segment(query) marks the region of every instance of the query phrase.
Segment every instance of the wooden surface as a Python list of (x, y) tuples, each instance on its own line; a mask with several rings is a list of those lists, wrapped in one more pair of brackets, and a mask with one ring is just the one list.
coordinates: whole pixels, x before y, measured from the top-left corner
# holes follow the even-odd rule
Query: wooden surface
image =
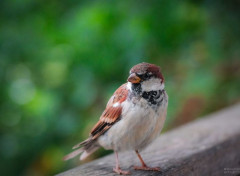
[[(200, 119), (170, 131), (162, 135), (153, 143), (147, 148), (141, 152), (144, 159), (148, 165), (154, 167), (159, 166), (162, 170), (161, 172), (141, 171), (137, 171), (133, 170), (132, 165), (138, 165), (140, 164), (134, 152), (120, 153), (120, 164), (122, 169), (131, 171), (132, 175), (180, 175), (184, 176), (191, 175), (197, 176), (204, 175), (240, 175), (240, 104), (238, 104)], [(113, 153), (111, 155), (104, 157), (59, 174), (59, 176), (77, 176), (84, 175), (88, 176), (101, 175), (107, 176), (116, 175), (112, 170), (115, 165), (115, 159)]]

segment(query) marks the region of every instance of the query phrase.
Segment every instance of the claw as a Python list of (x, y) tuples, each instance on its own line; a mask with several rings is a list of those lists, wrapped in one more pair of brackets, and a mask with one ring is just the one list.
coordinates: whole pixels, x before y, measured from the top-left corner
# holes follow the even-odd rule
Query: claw
[(124, 175), (129, 175), (132, 174), (128, 171), (124, 171), (119, 168), (113, 168), (113, 171), (117, 173), (117, 174)]
[(142, 165), (143, 166), (134, 166), (135, 171), (136, 170), (140, 170), (153, 171), (159, 171), (162, 170), (158, 167), (152, 168), (147, 166), (143, 160), (139, 152), (137, 151), (139, 150), (135, 150), (136, 153)]
[(153, 168), (146, 166), (134, 166), (135, 171), (136, 170), (140, 170), (153, 171), (160, 171), (162, 170), (158, 167), (153, 167)]

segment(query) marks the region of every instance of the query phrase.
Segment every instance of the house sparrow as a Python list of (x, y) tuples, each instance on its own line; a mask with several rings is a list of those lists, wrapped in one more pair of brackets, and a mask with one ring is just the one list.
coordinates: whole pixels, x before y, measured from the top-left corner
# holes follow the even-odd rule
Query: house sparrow
[(102, 114), (99, 121), (97, 123), (91, 130), (89, 138), (73, 147), (73, 149), (78, 149), (62, 158), (65, 160), (71, 159), (81, 153), (80, 160), (84, 159), (97, 150), (101, 146), (105, 148), (114, 150), (116, 159), (116, 167), (112, 170), (119, 174), (130, 174), (130, 172), (121, 170), (118, 159), (118, 151), (134, 150), (141, 162), (141, 166), (134, 166), (134, 169), (139, 170), (159, 171), (161, 168), (152, 168), (147, 166), (143, 160), (139, 152), (156, 139), (163, 127), (166, 116), (168, 103), (168, 96), (164, 88), (164, 79), (159, 67), (153, 64), (145, 63), (140, 63), (131, 68), (130, 75), (127, 80), (127, 82), (118, 88), (108, 102), (105, 110)]

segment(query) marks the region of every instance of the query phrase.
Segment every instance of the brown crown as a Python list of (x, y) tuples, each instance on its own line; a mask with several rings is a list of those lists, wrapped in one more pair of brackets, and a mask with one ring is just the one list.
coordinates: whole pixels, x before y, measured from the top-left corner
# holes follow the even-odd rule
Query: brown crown
[(163, 76), (160, 70), (160, 67), (156, 65), (148, 63), (143, 62), (143, 63), (138, 64), (132, 67), (130, 71), (130, 75), (131, 73), (144, 74), (148, 72), (152, 72), (153, 76), (158, 78), (162, 79), (162, 83), (164, 80)]

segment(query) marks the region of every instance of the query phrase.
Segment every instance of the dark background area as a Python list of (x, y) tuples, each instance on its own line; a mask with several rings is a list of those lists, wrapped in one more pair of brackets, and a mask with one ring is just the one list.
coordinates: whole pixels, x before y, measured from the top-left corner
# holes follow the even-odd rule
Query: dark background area
[[(131, 1), (114, 1), (102, 0), (98, 1), (56, 0), (16, 0), (12, 1), (2, 0), (0, 4), (0, 159), (0, 175), (35, 175), (52, 175), (74, 167), (81, 163), (77, 158), (67, 162), (62, 162), (62, 157), (71, 151), (71, 147), (87, 137), (89, 131), (97, 121), (113, 91), (126, 81), (129, 70), (132, 66), (143, 61), (153, 63), (160, 66), (166, 81), (166, 89), (169, 95), (169, 102), (168, 115), (164, 129), (164, 131), (240, 101), (240, 1), (235, 0), (227, 1), (220, 0), (190, 1), (167, 0)], [(89, 158), (87, 162), (110, 152), (109, 151), (100, 150)]]

